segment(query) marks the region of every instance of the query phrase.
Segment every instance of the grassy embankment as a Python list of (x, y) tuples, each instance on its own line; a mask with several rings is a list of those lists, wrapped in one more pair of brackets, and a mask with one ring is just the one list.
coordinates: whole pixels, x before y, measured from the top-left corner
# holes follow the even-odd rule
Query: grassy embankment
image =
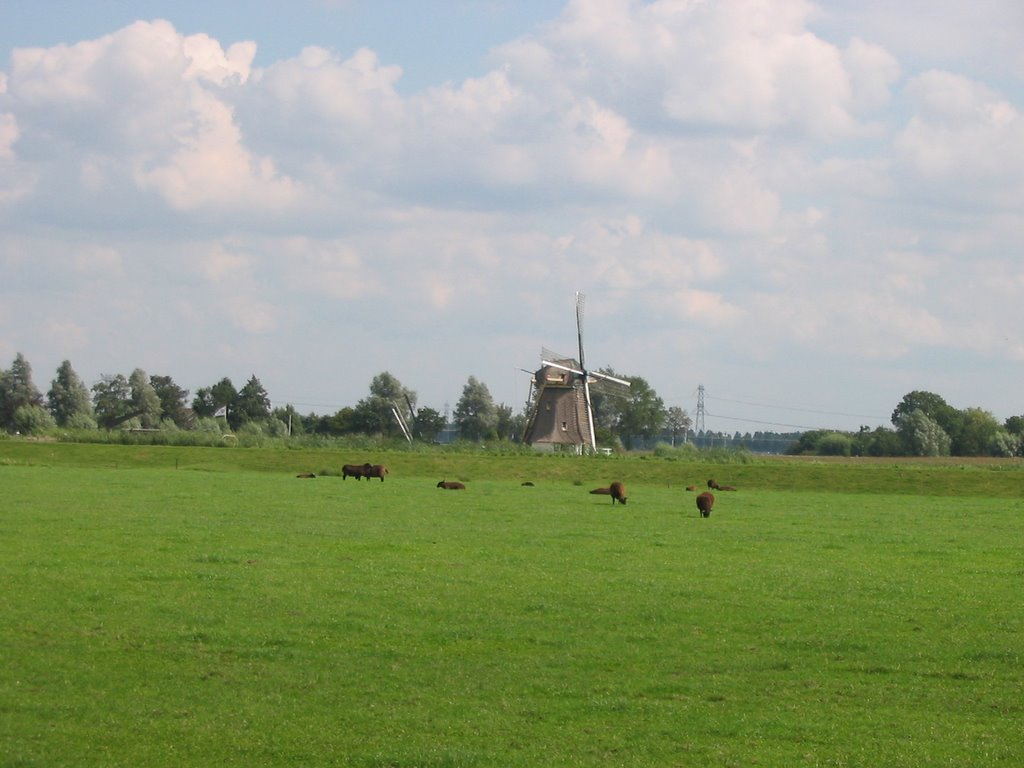
[[(748, 464), (710, 465), (632, 458), (594, 459), (398, 454), (362, 457), (319, 452), (85, 446), (0, 442), (4, 510), (0, 515), (0, 644), (0, 766), (171, 766), (250, 765), (431, 766), (1018, 765), (1024, 755), (1020, 734), (1024, 642), (1021, 471), (1014, 463), (756, 461)], [(386, 483), (293, 476), (366, 459), (393, 465)], [(683, 485), (712, 476), (740, 487), (721, 494), (711, 519), (700, 519)], [(584, 491), (619, 477), (632, 486), (625, 509)], [(434, 489), (441, 476), (468, 480), (464, 493)]]

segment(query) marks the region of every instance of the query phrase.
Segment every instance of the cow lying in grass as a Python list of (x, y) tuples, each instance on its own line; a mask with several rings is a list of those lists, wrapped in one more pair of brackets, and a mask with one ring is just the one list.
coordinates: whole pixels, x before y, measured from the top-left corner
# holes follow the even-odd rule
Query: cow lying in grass
[(723, 491), (736, 491), (735, 487), (726, 485), (726, 486), (719, 485), (714, 479), (709, 479), (707, 482), (708, 488)]
[(438, 482), (436, 487), (445, 489), (450, 490), (458, 490), (465, 489), (465, 485), (463, 483), (455, 481), (443, 481)]

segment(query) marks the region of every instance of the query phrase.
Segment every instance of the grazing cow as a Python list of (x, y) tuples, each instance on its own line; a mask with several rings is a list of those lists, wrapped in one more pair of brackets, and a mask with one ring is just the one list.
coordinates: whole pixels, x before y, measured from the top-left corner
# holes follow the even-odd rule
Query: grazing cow
[(463, 483), (455, 481), (440, 481), (436, 487), (445, 489), (450, 490), (458, 490), (465, 489), (466, 486)]
[(609, 487), (610, 494), (612, 498), (612, 506), (617, 501), (624, 505), (625, 505), (627, 500), (626, 493), (626, 489), (623, 483), (617, 481), (612, 483)]
[(349, 464), (343, 465), (342, 472), (343, 480), (350, 476), (352, 476), (359, 480), (364, 477), (368, 477), (368, 474), (372, 468), (372, 464), (366, 463), (361, 465)]
[(367, 468), (364, 474), (368, 481), (372, 478), (379, 478), (382, 483), (384, 481), (385, 477), (389, 472), (388, 466), (379, 464), (377, 465), (366, 465)]
[(301, 473), (296, 475), (297, 478), (316, 478), (316, 473), (307, 472), (305, 473)]
[(702, 492), (696, 496), (696, 505), (699, 512), (702, 517), (706, 518), (710, 516), (714, 503), (715, 499), (714, 495), (709, 492)]

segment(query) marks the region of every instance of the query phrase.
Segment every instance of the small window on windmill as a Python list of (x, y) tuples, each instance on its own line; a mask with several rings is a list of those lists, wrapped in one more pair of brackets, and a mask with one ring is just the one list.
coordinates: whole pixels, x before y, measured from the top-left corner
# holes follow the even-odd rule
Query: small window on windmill
[(567, 422), (565, 421), (563, 421), (561, 427), (562, 431), (567, 431)]

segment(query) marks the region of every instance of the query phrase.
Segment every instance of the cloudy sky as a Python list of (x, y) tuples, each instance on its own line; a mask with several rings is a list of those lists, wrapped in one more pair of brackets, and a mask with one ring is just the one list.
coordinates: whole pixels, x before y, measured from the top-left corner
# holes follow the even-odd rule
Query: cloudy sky
[(587, 363), (646, 378), (666, 402), (695, 412), (699, 384), (705, 387), (707, 428), (726, 431), (883, 425), (906, 392), (935, 391), (957, 408), (982, 407), (1000, 419), (1024, 413), (1024, 10), (1021, 0), (641, 0), (256, 1), (241, 5), (223, 0), (108, 2), (0, 3), (0, 367), (24, 353), (43, 392), (65, 358), (89, 385), (107, 373), (162, 373), (193, 391), (228, 376), (239, 388), (255, 373), (276, 404), (294, 403), (301, 412), (331, 413), (366, 396), (371, 378), (386, 369), (419, 394), (420, 406), (454, 407), (470, 375), (487, 384), (496, 400), (520, 408), (542, 348), (575, 351), (575, 291), (584, 291)]

